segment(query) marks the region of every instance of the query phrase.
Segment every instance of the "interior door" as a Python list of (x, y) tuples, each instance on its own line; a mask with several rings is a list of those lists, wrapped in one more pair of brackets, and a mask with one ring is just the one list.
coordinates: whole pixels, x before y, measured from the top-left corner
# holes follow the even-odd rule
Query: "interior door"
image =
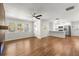
[[(4, 45), (5, 33), (4, 29), (1, 29), (4, 27), (0, 27), (0, 55), (4, 54), (3, 53)], [(4, 7), (2, 3), (0, 3), (0, 26), (3, 26), (5, 22), (5, 14)]]

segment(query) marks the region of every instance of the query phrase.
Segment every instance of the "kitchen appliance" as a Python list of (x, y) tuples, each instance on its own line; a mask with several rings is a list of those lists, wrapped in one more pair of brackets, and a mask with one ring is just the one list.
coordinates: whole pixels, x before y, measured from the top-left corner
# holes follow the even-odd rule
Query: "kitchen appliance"
[(64, 31), (65, 29), (66, 36), (71, 36), (71, 26), (67, 25), (68, 26), (64, 26)]

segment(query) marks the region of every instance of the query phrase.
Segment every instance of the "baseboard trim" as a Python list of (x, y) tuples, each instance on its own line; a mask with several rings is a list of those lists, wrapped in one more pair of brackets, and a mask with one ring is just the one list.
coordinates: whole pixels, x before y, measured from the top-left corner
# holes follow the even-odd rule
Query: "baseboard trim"
[(49, 37), (58, 38), (63, 39), (67, 37), (62, 38), (64, 37), (60, 37), (52, 36), (47, 36)]
[[(20, 38), (20, 39), (14, 39), (14, 40), (5, 40), (5, 42), (17, 41), (17, 40), (21, 40), (21, 39), (38, 38), (36, 36), (32, 36), (32, 37)], [(56, 36), (46, 36), (46, 37), (42, 37), (42, 38), (40, 38), (40, 39), (43, 39), (47, 37), (60, 38), (61, 39), (64, 39), (60, 37), (56, 37)], [(79, 36), (70, 36), (70, 37), (79, 37)], [(66, 38), (66, 37), (65, 37)], [(39, 39), (39, 38), (38, 39)]]
[(5, 42), (17, 41), (17, 40), (26, 39), (33, 38), (37, 38), (34, 36), (30, 37), (23, 38), (11, 40), (5, 40)]

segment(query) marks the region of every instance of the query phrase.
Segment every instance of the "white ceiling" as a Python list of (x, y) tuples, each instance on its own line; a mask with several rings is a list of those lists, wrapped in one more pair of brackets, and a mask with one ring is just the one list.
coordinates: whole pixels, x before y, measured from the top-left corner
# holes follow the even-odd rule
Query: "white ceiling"
[[(71, 3), (6, 3), (4, 4), (6, 15), (6, 17), (13, 17), (21, 19), (30, 20), (32, 20), (32, 14), (35, 13), (39, 13), (43, 15), (42, 19), (47, 20), (53, 20), (57, 18), (62, 18), (69, 21), (74, 20), (76, 19), (74, 18), (78, 18), (75, 20), (78, 20), (79, 12), (79, 4)], [(75, 9), (68, 11), (64, 10), (68, 7), (70, 7), (71, 6), (75, 6)]]

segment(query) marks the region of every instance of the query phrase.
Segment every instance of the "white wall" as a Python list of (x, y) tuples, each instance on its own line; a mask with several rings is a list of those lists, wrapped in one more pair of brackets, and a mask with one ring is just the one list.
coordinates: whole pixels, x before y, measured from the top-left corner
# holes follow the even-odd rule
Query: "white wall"
[(40, 23), (41, 27), (40, 29), (41, 31), (41, 37), (47, 37), (49, 34), (49, 21), (42, 21), (41, 19), (41, 25)]
[(54, 26), (53, 21), (49, 21), (49, 31), (53, 31), (54, 28), (52, 27)]
[(17, 23), (22, 22), (25, 24), (29, 24), (30, 27), (29, 30), (23, 32), (19, 32), (15, 31), (16, 32), (9, 32), (8, 29), (5, 33), (5, 39), (6, 41), (11, 40), (19, 39), (23, 38), (32, 37), (33, 35), (33, 29), (32, 31), (33, 27), (32, 25), (34, 24), (30, 21), (21, 20), (10, 18), (6, 18), (6, 21), (5, 22), (7, 26), (10, 22), (13, 22), (17, 24)]
[(70, 23), (72, 24), (71, 34), (73, 36), (79, 36), (79, 21), (74, 21)]
[(32, 19), (36, 20), (34, 22), (34, 36), (35, 36), (40, 39), (41, 38), (45, 37), (49, 35), (49, 21), (44, 20), (40, 19), (41, 20), (34, 18)]
[(39, 32), (41, 32), (40, 29), (40, 20), (36, 19), (36, 21), (34, 23), (34, 36), (37, 36), (35, 37), (40, 38), (41, 33)]

